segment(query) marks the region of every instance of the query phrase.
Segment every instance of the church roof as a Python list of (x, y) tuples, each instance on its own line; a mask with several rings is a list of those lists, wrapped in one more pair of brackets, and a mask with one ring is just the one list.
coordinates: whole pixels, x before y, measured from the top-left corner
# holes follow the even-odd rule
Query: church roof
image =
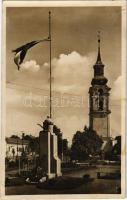
[(98, 77), (94, 77), (92, 80), (91, 84), (94, 85), (94, 84), (101, 85), (105, 85), (107, 82), (108, 81), (107, 78), (103, 77), (105, 76), (100, 76)]
[(23, 140), (19, 138), (15, 138), (7, 137), (6, 139), (6, 143), (9, 144), (17, 144), (21, 145), (19, 144), (28, 145), (29, 143), (29, 141), (27, 140)]

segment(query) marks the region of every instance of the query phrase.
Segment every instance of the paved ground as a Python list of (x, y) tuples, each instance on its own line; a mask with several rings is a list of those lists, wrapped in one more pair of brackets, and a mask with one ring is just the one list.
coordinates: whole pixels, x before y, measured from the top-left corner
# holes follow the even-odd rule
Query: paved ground
[(114, 171), (120, 169), (120, 166), (98, 166), (97, 168), (89, 169), (83, 169), (76, 171), (69, 172), (65, 174), (64, 175), (64, 176), (81, 177), (85, 174), (90, 174), (90, 176), (94, 178), (94, 181), (92, 182), (86, 183), (75, 189), (69, 190), (59, 190), (61, 191), (55, 190), (46, 190), (37, 188), (35, 185), (25, 185), (13, 187), (6, 187), (6, 192), (5, 190), (6, 195), (23, 195), (42, 194), (113, 194), (117, 193), (116, 191), (116, 187), (119, 186), (120, 186), (120, 181), (119, 179), (115, 180), (111, 179), (97, 179), (96, 173), (101, 169), (102, 169), (109, 172), (112, 171)]

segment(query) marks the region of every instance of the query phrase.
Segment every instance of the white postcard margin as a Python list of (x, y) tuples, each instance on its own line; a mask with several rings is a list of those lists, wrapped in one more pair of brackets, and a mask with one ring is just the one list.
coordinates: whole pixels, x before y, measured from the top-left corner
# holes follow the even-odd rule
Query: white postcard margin
[[(1, 148), (0, 171), (1, 175), (0, 184), (1, 194), (0, 198), (2, 199), (23, 200), (27, 200), (33, 199), (31, 200), (37, 199), (35, 200), (50, 199), (99, 199), (103, 198), (104, 199), (108, 199), (110, 198), (115, 199), (124, 198), (125, 196), (125, 179), (126, 175), (125, 170), (125, 159), (126, 147), (125, 143), (126, 139), (126, 126), (127, 128), (126, 121), (126, 83), (127, 85), (126, 78), (126, 1), (112, 1), (108, 0), (110, 1), (4, 1), (2, 6), (3, 10), (2, 17), (2, 45), (1, 43), (2, 49), (2, 57), (1, 68), (0, 68), (2, 76), (1, 79), (1, 97), (2, 95), (1, 102), (2, 100), (1, 109), (2, 113), (1, 126)], [(120, 6), (122, 10), (122, 36), (121, 40), (122, 46), (122, 89), (123, 87), (121, 100), (122, 106), (121, 112), (122, 120), (122, 126), (121, 130), (122, 134), (122, 144), (121, 165), (121, 185), (122, 193), (120, 194), (87, 194), (79, 195), (81, 194), (63, 195), (59, 194), (59, 195), (12, 195), (5, 195), (5, 141), (6, 113), (6, 108), (5, 104), (6, 96), (6, 47), (6, 8), (9, 7), (23, 7), (27, 7), (80, 7), (85, 7), (110, 6), (108, 7), (116, 6)]]

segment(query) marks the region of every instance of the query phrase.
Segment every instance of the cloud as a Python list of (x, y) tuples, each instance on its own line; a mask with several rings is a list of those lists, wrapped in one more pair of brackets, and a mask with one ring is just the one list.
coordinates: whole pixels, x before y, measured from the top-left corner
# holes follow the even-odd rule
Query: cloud
[(120, 134), (122, 134), (121, 131), (121, 101), (123, 88), (122, 83), (122, 77), (121, 75), (117, 77), (117, 78), (112, 85), (112, 87), (110, 93), (111, 98), (110, 103), (111, 114), (110, 121), (111, 136), (115, 137), (116, 136)]
[(31, 61), (27, 61), (21, 65), (21, 71), (25, 71), (38, 72), (40, 69), (40, 67), (35, 60), (29, 60)]
[(122, 90), (123, 90), (122, 83), (122, 76), (119, 76), (114, 82), (114, 83), (111, 90), (111, 99), (113, 100), (117, 100), (118, 101), (119, 100), (120, 102), (121, 98)]
[[(52, 73), (53, 89), (57, 91), (66, 92), (70, 92), (76, 94), (83, 93), (85, 88), (87, 91), (90, 84), (90, 81), (92, 77), (91, 68), (94, 62), (94, 54), (84, 55), (80, 55), (78, 52), (74, 51), (69, 54), (60, 54), (58, 58), (53, 58), (52, 61)], [(49, 63), (45, 63), (43, 66), (47, 67)]]
[[(79, 97), (83, 97), (84, 101), (84, 107), (71, 107), (73, 106), (53, 108), (53, 119), (56, 124), (60, 127), (64, 138), (68, 138), (70, 142), (74, 133), (78, 130), (82, 130), (85, 124), (89, 125), (88, 124), (89, 117), (88, 114), (88, 91), (91, 84), (91, 80), (93, 76), (93, 66), (95, 62), (96, 58), (96, 53), (91, 53), (86, 55), (82, 55), (75, 51), (68, 54), (60, 54), (59, 57), (52, 59), (52, 83), (53, 97), (58, 96), (60, 100), (61, 93), (65, 97), (69, 98), (74, 97), (75, 99), (75, 95), (79, 95)], [(33, 134), (38, 135), (38, 128), (35, 124), (43, 122), (45, 118), (49, 111), (49, 108), (43, 108), (36, 105), (40, 105), (40, 100), (42, 101), (43, 96), (49, 96), (49, 63), (45, 62), (42, 66), (39, 66), (35, 60), (31, 60), (24, 63), (21, 69), (23, 73), (16, 72), (17, 79), (14, 81), (17, 85), (15, 89), (8, 90), (7, 102), (8, 108), (7, 113), (8, 129), (8, 133), (12, 133), (14, 129), (20, 131), (21, 127), (24, 127), (24, 131), (29, 132), (30, 130)], [(111, 109), (111, 123), (112, 135), (116, 135), (119, 131), (120, 134), (120, 123), (116, 123), (121, 119), (120, 113), (121, 83), (122, 78), (120, 75), (111, 85), (107, 84), (111, 87), (111, 99), (110, 103), (112, 104)], [(33, 106), (31, 107), (24, 108), (23, 101), (29, 94), (29, 92), (32, 92), (33, 101)], [(15, 128), (10, 124), (15, 124), (17, 121), (17, 127)], [(23, 122), (19, 126), (17, 120), (17, 114), (18, 116), (18, 121)], [(22, 86), (21, 89), (18, 85), (19, 82)], [(113, 77), (109, 76), (106, 78), (110, 79)], [(26, 72), (35, 72), (37, 73), (25, 73)], [(116, 106), (116, 99), (117, 101), (118, 106)], [(105, 68), (106, 71), (110, 68)], [(26, 123), (27, 120), (30, 123)], [(8, 122), (11, 121), (11, 123)]]

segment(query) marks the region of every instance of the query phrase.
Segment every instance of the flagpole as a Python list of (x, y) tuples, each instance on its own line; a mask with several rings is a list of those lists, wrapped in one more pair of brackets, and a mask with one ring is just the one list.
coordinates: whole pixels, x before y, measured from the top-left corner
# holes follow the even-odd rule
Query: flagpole
[(52, 85), (51, 80), (52, 82), (51, 78), (52, 80), (52, 74), (51, 61), (51, 11), (49, 11), (49, 52), (50, 50), (49, 55), (50, 70), (50, 101), (49, 99), (50, 103), (50, 118), (52, 118)]

